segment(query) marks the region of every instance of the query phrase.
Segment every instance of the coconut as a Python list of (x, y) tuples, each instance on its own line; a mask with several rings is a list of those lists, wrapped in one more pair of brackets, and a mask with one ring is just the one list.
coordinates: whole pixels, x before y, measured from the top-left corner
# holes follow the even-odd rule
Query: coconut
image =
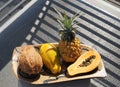
[(29, 76), (36, 75), (40, 74), (41, 69), (42, 71), (43, 64), (42, 59), (40, 55), (37, 51), (33, 46), (23, 46), (21, 49), (18, 60), (19, 64), (19, 70), (23, 73), (25, 73), (23, 74)]

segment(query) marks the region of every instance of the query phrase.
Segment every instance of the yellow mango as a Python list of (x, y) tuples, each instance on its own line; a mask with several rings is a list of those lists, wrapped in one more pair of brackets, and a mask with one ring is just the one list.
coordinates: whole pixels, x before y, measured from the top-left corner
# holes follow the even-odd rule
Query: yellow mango
[(40, 48), (40, 51), (39, 51), (42, 58), (43, 62), (48, 69), (50, 69), (50, 71), (54, 74), (58, 74), (61, 70), (60, 60), (58, 55), (57, 48), (53, 45), (49, 43), (44, 43), (46, 44), (42, 44)]

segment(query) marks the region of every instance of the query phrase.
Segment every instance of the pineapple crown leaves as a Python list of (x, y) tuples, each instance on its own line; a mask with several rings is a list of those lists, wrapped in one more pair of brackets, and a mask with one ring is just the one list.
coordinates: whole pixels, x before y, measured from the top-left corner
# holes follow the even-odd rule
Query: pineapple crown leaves
[(59, 31), (59, 35), (61, 35), (61, 39), (67, 41), (65, 40), (70, 41), (74, 40), (75, 36), (75, 31), (76, 27), (72, 27), (76, 24), (77, 24), (79, 23), (75, 20), (78, 18), (82, 15), (80, 11), (80, 13), (76, 13), (74, 16), (70, 17), (64, 12), (65, 13), (61, 13), (60, 11), (57, 10), (59, 9), (54, 8), (54, 9), (57, 13), (59, 16), (59, 20), (57, 17), (57, 20), (60, 25), (62, 29), (60, 30)]
[(64, 11), (63, 15), (58, 9), (54, 8), (55, 12), (56, 11), (60, 18), (57, 18), (57, 20), (60, 25), (62, 29), (67, 30), (73, 30), (73, 28), (74, 30), (73, 25), (78, 24), (78, 21), (75, 20), (80, 17), (82, 14), (81, 12), (77, 13), (72, 17), (68, 17), (68, 16)]

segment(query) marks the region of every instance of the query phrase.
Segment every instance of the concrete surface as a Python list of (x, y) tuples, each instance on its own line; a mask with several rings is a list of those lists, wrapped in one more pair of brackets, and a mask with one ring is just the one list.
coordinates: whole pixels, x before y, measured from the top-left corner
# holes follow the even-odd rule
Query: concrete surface
[[(103, 11), (87, 3), (82, 0), (75, 0), (74, 2), (71, 0), (39, 0), (35, 3), (21, 15), (0, 33), (0, 87), (49, 87), (47, 86), (56, 87), (107, 87), (120, 87), (120, 81), (119, 83), (120, 77), (120, 68), (119, 70), (120, 62), (120, 20), (117, 18), (109, 14), (109, 12)], [(55, 7), (59, 9), (59, 10), (66, 11), (69, 15), (70, 16), (77, 12), (83, 11), (86, 14), (82, 16), (77, 20), (80, 22), (78, 25), (80, 28), (76, 30), (77, 32), (77, 36), (80, 40), (83, 43), (93, 47), (98, 51), (99, 51), (101, 55), (104, 62), (107, 73), (107, 77), (103, 78), (98, 78), (79, 80), (74, 81), (59, 83), (53, 84), (47, 85), (49, 84), (41, 85), (33, 85), (26, 83), (22, 81), (18, 81), (15, 77), (12, 71), (11, 66), (11, 60), (13, 49), (17, 46), (19, 46), (29, 44), (36, 44), (48, 42), (55, 42), (59, 41), (58, 30), (59, 26), (54, 17), (57, 17), (57, 15), (51, 7)]]

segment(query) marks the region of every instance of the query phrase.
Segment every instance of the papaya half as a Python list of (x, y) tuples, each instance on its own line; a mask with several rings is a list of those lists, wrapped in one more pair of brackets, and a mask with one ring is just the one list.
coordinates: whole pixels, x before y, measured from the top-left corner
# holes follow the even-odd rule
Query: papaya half
[(49, 43), (44, 43), (46, 44), (42, 44), (40, 48), (40, 54), (42, 58), (44, 65), (53, 73), (51, 74), (56, 74), (60, 73), (61, 70), (60, 59), (58, 55), (58, 53), (57, 48), (53, 45)]
[(79, 74), (86, 73), (91, 71), (98, 67), (99, 63), (100, 65), (101, 58), (100, 54), (96, 51), (95, 50), (92, 50), (88, 51), (83, 54), (72, 64), (67, 67), (67, 71), (69, 76), (73, 76)]

